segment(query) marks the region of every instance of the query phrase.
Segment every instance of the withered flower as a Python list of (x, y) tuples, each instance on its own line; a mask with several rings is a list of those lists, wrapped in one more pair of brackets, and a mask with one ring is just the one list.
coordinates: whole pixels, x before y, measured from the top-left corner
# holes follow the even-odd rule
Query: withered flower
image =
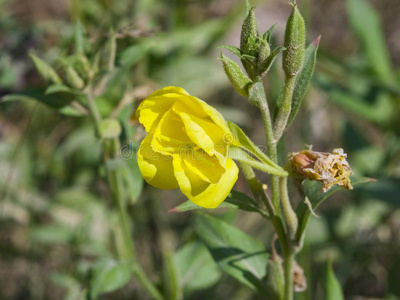
[(302, 175), (309, 180), (317, 180), (322, 182), (322, 188), (323, 192), (327, 192), (332, 186), (336, 184), (347, 189), (353, 189), (349, 176), (353, 174), (352, 170), (346, 159), (347, 157), (342, 148), (332, 149), (332, 153), (320, 152), (309, 150), (304, 150), (300, 152), (291, 153), (289, 157), (293, 168), (293, 171)]

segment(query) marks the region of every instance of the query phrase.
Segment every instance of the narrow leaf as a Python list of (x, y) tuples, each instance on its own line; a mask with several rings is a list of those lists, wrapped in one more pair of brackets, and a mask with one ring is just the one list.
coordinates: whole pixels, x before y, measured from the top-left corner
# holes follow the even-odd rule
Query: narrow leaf
[(58, 83), (58, 84), (62, 82), (61, 78), (58, 75), (53, 68), (44, 61), (38, 57), (31, 51), (30, 50), (29, 55), (29, 56), (32, 60), (37, 70), (43, 78), (44, 80), (49, 81), (54, 83)]
[(272, 32), (276, 24), (272, 25), (263, 35), (263, 39), (267, 41), (269, 43), (270, 43)]
[(223, 45), (217, 48), (222, 48), (228, 50), (232, 53), (238, 56), (239, 57), (241, 57), (242, 54), (239, 48), (233, 46), (227, 45)]
[(228, 126), (234, 136), (246, 149), (263, 162), (275, 168), (284, 170), (283, 169), (273, 161), (258, 147), (253, 143), (249, 137), (245, 134), (241, 128), (234, 123), (229, 121), (228, 122)]
[(297, 76), (294, 91), (293, 90), (292, 106), (287, 125), (288, 128), (295, 118), (298, 112), (312, 77), (314, 70), (316, 62), (316, 57), (318, 49), (321, 35), (317, 39), (308, 46), (305, 52), (304, 64), (302, 69), (299, 75)]
[(348, 12), (351, 26), (358, 36), (362, 44), (370, 64), (376, 75), (386, 82), (390, 82), (393, 81), (390, 58), (384, 37), (380, 19), (378, 14), (371, 4), (364, 0), (348, 0)]
[(60, 94), (57, 98), (54, 94), (50, 95), (45, 95), (43, 90), (39, 90), (33, 90), (18, 94), (7, 95), (2, 97), (2, 101), (6, 102), (13, 101), (37, 101), (45, 104), (52, 108), (56, 109), (59, 113), (71, 116), (83, 116), (84, 114), (83, 112), (70, 105), (71, 98), (64, 94)]
[[(257, 202), (253, 199), (246, 195), (238, 191), (232, 190), (226, 199), (220, 204), (218, 208), (233, 208), (238, 209), (249, 212), (257, 212), (266, 217), (266, 212), (258, 206)], [(198, 206), (191, 202), (192, 201), (187, 200), (187, 201), (172, 209), (168, 212), (184, 212), (194, 210), (206, 210), (203, 208)]]
[(275, 48), (272, 52), (268, 58), (268, 59), (264, 64), (260, 66), (260, 72), (261, 76), (263, 76), (267, 73), (268, 73), (274, 61), (278, 55), (282, 52), (286, 50), (286, 48), (282, 46), (278, 46), (280, 47)]
[(288, 176), (288, 174), (285, 170), (280, 167), (276, 167), (272, 166), (269, 164), (259, 161), (256, 160), (249, 155), (248, 150), (247, 152), (244, 148), (234, 147), (236, 146), (231, 146), (228, 151), (228, 156), (233, 159), (237, 161), (245, 164), (269, 174), (280, 176)]
[(74, 27), (74, 31), (75, 49), (75, 53), (83, 54), (85, 49), (86, 42), (84, 28), (82, 22), (79, 20), (78, 19), (75, 23)]
[[(339, 186), (335, 186), (325, 193), (321, 190), (321, 183), (317, 181), (306, 180), (303, 185), (304, 192), (310, 203), (308, 204), (303, 202), (299, 204), (296, 210), (296, 214), (299, 220), (298, 224), (298, 230), (296, 236), (297, 241), (301, 241), (307, 226), (311, 212), (308, 206), (311, 202), (312, 209), (315, 211), (316, 209), (322, 202), (335, 193), (343, 189)], [(374, 180), (370, 178), (351, 176), (351, 182), (353, 186), (369, 182), (374, 181)]]
[(47, 95), (59, 93), (66, 93), (75, 94), (76, 92), (76, 91), (65, 85), (61, 84), (52, 84), (54, 85), (50, 85), (45, 91), (45, 95)]
[(217, 264), (226, 272), (239, 281), (253, 289), (265, 293), (265, 287), (264, 280), (267, 270), (267, 263), (268, 255), (263, 245), (259, 242), (233, 226), (221, 220), (206, 214), (197, 214), (195, 225), (195, 231), (206, 245)]

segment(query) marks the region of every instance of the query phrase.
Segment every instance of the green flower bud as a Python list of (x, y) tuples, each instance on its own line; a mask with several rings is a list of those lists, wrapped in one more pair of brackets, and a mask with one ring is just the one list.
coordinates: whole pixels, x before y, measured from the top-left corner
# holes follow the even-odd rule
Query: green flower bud
[(85, 79), (89, 78), (91, 73), (92, 73), (90, 63), (87, 58), (87, 57), (82, 54), (76, 54), (74, 58), (74, 65), (73, 63), (74, 68), (78, 73), (80, 77)]
[(257, 59), (257, 65), (259, 66), (265, 64), (265, 63), (267, 60), (271, 53), (271, 51), (269, 43), (265, 40), (260, 40), (260, 44), (259, 51)]
[[(251, 7), (243, 23), (242, 28), (240, 42), (240, 49), (242, 54), (257, 57), (259, 47), (258, 40), (258, 33), (256, 20), (254, 11), (256, 7)], [(244, 67), (251, 79), (255, 79), (256, 75), (256, 65), (243, 58), (241, 60)]]
[(115, 119), (103, 119), (98, 126), (98, 131), (101, 138), (105, 139), (109, 139), (118, 138), (122, 131), (121, 126), (119, 121)]
[(222, 61), (224, 70), (230, 81), (237, 92), (241, 95), (245, 97), (248, 97), (248, 91), (249, 87), (252, 83), (252, 82), (249, 78), (242, 70), (236, 62), (225, 56), (221, 53), (221, 55), (219, 59)]
[(258, 46), (257, 47), (256, 41), (258, 36), (257, 25), (254, 11), (255, 7), (253, 5), (249, 11), (247, 16), (243, 23), (242, 28), (240, 42), (240, 49), (244, 55), (245, 54), (254, 55), (257, 50)]
[(296, 2), (294, 2), (292, 12), (287, 22), (285, 34), (285, 39), (284, 46), (287, 50), (283, 52), (283, 68), (285, 72), (286, 76), (296, 76), (301, 70), (303, 65), (305, 48), (305, 25), (304, 20), (299, 11)]
[(83, 80), (75, 70), (72, 66), (66, 66), (65, 72), (66, 76), (66, 80), (70, 86), (76, 89), (81, 89), (83, 88), (85, 84)]

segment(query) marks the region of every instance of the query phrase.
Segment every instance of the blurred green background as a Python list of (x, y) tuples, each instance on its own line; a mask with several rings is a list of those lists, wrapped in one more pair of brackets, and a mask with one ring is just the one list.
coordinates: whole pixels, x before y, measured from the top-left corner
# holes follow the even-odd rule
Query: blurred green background
[[(180, 86), (219, 109), (225, 117), (241, 126), (257, 144), (264, 145), (263, 125), (259, 113), (232, 89), (217, 58), (222, 44), (239, 45), (240, 26), (245, 14), (245, 1), (221, 0), (117, 0), (0, 0), (0, 126), (0, 299), (82, 299), (85, 291), (102, 288), (95, 294), (101, 299), (148, 299), (133, 277), (116, 290), (101, 273), (113, 267), (112, 254), (117, 246), (111, 231), (118, 226), (101, 165), (101, 153), (91, 121), (75, 105), (42, 95), (47, 86), (40, 77), (28, 55), (30, 51), (60, 70), (59, 58), (67, 59), (77, 46), (81, 47), (90, 60), (102, 59), (102, 49), (106, 49), (111, 28), (117, 39), (116, 67), (104, 91), (96, 100), (103, 115), (114, 114), (124, 125), (123, 142), (135, 150), (145, 132), (130, 116), (139, 101), (154, 90), (167, 85)], [(298, 118), (286, 134), (280, 149), (282, 162), (289, 151), (299, 151), (311, 143), (317, 151), (329, 151), (338, 147), (344, 148), (351, 166), (357, 175), (372, 177), (378, 180), (357, 188), (352, 192), (339, 192), (318, 209), (319, 218), (312, 218), (303, 250), (298, 260), (307, 275), (308, 289), (296, 295), (296, 299), (324, 299), (322, 279), (327, 258), (331, 258), (346, 299), (400, 299), (400, 38), (400, 2), (396, 0), (298, 0), (299, 5), (308, 26), (308, 43), (322, 35), (314, 78)], [(226, 275), (221, 273), (202, 244), (198, 242), (193, 229), (193, 213), (167, 213), (186, 198), (178, 191), (159, 191), (143, 183), (133, 155), (128, 162), (131, 168), (131, 203), (128, 210), (134, 222), (134, 238), (141, 263), (154, 282), (162, 282), (163, 252), (172, 251), (179, 272), (184, 273), (183, 299), (262, 299)], [(291, 9), (286, 0), (254, 1), (260, 32), (277, 23), (272, 38), (275, 45), (282, 45), (284, 27)], [(258, 215), (221, 209), (219, 215), (269, 246), (273, 231)], [(270, 99), (276, 99), (283, 81), (278, 61), (265, 82)], [(244, 179), (240, 177), (235, 189), (248, 192)], [(77, 44), (80, 33), (84, 33), (88, 38)], [(25, 95), (12, 98), (10, 94)], [(189, 267), (196, 271), (188, 274)]]

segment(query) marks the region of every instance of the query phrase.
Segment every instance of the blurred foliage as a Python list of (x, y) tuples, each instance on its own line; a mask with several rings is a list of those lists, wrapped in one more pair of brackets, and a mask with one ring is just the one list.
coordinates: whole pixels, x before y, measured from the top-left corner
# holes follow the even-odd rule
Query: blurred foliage
[[(83, 299), (98, 296), (102, 299), (147, 299), (125, 265), (115, 260), (113, 254), (121, 251), (121, 240), (110, 233), (118, 231), (118, 222), (105, 181), (105, 171), (101, 164), (101, 148), (85, 109), (78, 77), (85, 82), (90, 74), (84, 69), (88, 63), (99, 79), (106, 78), (96, 98), (102, 115), (116, 117), (121, 122), (123, 150), (133, 154), (144, 131), (130, 117), (137, 103), (155, 88), (166, 85), (182, 86), (195, 95), (214, 102), (228, 118), (243, 126), (249, 135), (260, 141), (260, 118), (229, 88), (215, 49), (234, 32), (238, 41), (237, 26), (243, 15), (244, 5), (241, 1), (168, 1), (152, 0), (50, 1), (0, 0), (0, 94), (2, 98), (0, 118), (0, 299)], [(353, 44), (360, 45), (351, 55), (338, 56), (324, 45), (324, 28), (313, 28), (322, 38), (313, 83), (300, 115), (281, 148), (296, 151), (312, 140), (317, 150), (328, 150), (341, 145), (349, 155), (349, 161), (358, 176), (374, 177), (377, 181), (356, 187), (356, 193), (339, 192), (315, 212), (324, 218), (311, 217), (299, 263), (304, 268), (309, 288), (295, 299), (327, 299), (336, 293), (340, 282), (346, 299), (373, 297), (380, 299), (396, 299), (400, 297), (400, 238), (399, 234), (400, 204), (400, 71), (389, 51), (381, 23), (383, 17), (368, 0), (347, 0), (345, 9)], [(245, 204), (233, 200), (214, 217), (200, 213), (166, 214), (184, 199), (176, 193), (157, 191), (143, 184), (133, 155), (127, 162), (125, 181), (129, 191), (130, 215), (135, 220), (134, 233), (141, 262), (171, 299), (258, 299), (251, 290), (262, 288), (267, 254), (261, 252), (245, 261), (255, 265), (256, 273), (249, 277), (234, 268), (221, 250), (218, 238), (221, 230), (233, 230), (237, 240), (221, 241), (239, 257), (247, 250), (262, 249), (258, 241), (244, 241), (243, 233), (229, 224), (235, 223), (244, 231), (251, 232), (268, 246), (272, 233), (271, 228), (265, 228), (256, 214), (243, 214), (234, 208)], [(265, 19), (281, 13), (284, 20), (289, 9), (270, 1), (265, 3)], [(272, 69), (274, 77), (266, 83), (271, 94), (279, 93), (279, 71)], [(34, 63), (42, 75), (55, 83), (49, 89), (35, 72)], [(221, 269), (251, 287), (240, 287), (234, 279), (222, 273)], [(116, 66), (108, 70), (108, 59), (115, 54)], [(335, 271), (324, 263), (329, 255)], [(299, 4), (312, 6), (314, 1), (305, 1)], [(238, 182), (238, 189), (243, 189), (243, 182)]]

